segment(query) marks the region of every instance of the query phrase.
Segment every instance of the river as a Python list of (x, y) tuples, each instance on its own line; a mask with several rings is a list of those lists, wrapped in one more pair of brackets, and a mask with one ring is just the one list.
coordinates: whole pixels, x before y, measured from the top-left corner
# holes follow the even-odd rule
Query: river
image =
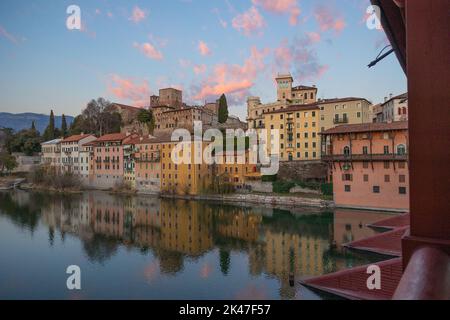
[[(330, 297), (309, 290), (299, 285), (297, 280), (385, 259), (381, 256), (347, 251), (341, 244), (376, 234), (366, 224), (385, 218), (387, 213), (337, 209), (325, 212), (310, 207), (287, 210), (255, 205), (237, 206), (198, 201), (162, 199), (151, 196), (121, 196), (95, 191), (72, 195), (53, 195), (43, 192), (16, 191), (0, 191), (0, 299), (325, 299)], [(79, 266), (81, 271), (81, 290), (68, 290), (66, 268), (72, 265)]]

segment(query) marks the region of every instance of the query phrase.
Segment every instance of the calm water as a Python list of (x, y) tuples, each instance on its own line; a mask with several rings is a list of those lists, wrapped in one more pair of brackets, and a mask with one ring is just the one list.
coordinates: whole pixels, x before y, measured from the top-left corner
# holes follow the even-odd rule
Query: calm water
[[(322, 212), (311, 209), (299, 209), (292, 211), (253, 206), (241, 207), (180, 200), (163, 200), (149, 196), (115, 196), (100, 192), (88, 192), (81, 195), (62, 196), (20, 191), (0, 192), (0, 299), (7, 299), (312, 299), (325, 298), (298, 285), (289, 286), (289, 275), (294, 274), (296, 279), (333, 272), (344, 268), (376, 261), (382, 258), (363, 254), (355, 254), (343, 249), (341, 244), (375, 234), (365, 224), (384, 218), (382, 213), (345, 210)], [(66, 285), (68, 265), (80, 265), (82, 291), (68, 291)]]

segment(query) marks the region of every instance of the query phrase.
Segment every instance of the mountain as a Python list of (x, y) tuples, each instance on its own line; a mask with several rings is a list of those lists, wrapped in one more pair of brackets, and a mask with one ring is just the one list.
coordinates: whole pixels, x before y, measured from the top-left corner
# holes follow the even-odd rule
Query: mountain
[[(36, 129), (42, 134), (48, 125), (50, 115), (31, 113), (24, 113), (16, 114), (0, 112), (0, 128), (12, 128), (15, 132), (25, 129), (31, 128), (32, 122), (35, 121)], [(59, 128), (61, 127), (61, 122), (62, 116), (55, 116), (55, 126)], [(74, 117), (66, 115), (66, 119), (68, 127), (73, 121)]]

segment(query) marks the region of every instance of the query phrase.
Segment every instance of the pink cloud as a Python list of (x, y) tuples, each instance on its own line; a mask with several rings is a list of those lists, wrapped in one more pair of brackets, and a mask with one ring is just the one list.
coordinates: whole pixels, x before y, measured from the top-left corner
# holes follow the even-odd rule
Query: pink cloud
[(301, 10), (298, 4), (298, 0), (252, 0), (252, 3), (257, 6), (261, 6), (265, 10), (273, 13), (280, 14), (290, 14), (289, 23), (294, 26), (298, 24), (298, 18), (301, 13)]
[(151, 59), (156, 60), (162, 60), (164, 57), (162, 53), (158, 50), (152, 44), (148, 43), (139, 44), (135, 42), (133, 45), (134, 47), (138, 49), (146, 56)]
[(278, 48), (274, 49), (274, 71), (282, 71), (284, 72), (294, 70), (295, 78), (301, 81), (310, 80), (315, 80), (323, 76), (325, 72), (330, 68), (326, 65), (320, 64), (314, 44), (320, 41), (320, 35), (312, 32), (310, 33), (306, 33), (302, 38), (298, 38), (293, 41), (291, 46), (287, 40), (283, 40)]
[(135, 105), (142, 107), (148, 105), (148, 98), (150, 95), (150, 91), (148, 81), (144, 80), (139, 83), (135, 79), (131, 78), (123, 78), (116, 74), (112, 74), (108, 82), (108, 91), (113, 94), (115, 98), (121, 99), (127, 101), (131, 101)]
[(346, 24), (343, 18), (332, 8), (328, 6), (324, 6), (320, 5), (315, 8), (314, 12), (314, 16), (318, 24), (321, 31), (335, 30), (338, 34), (345, 28)]
[(195, 74), (197, 75), (205, 73), (207, 69), (207, 66), (204, 64), (200, 64), (202, 65), (195, 65), (193, 68)]
[(250, 36), (254, 34), (261, 34), (261, 30), (266, 26), (266, 22), (259, 12), (257, 8), (253, 6), (247, 11), (243, 13), (236, 16), (232, 21), (232, 26), (237, 30), (244, 33), (246, 36)]
[(134, 23), (138, 23), (145, 19), (147, 16), (147, 12), (137, 6), (135, 6), (133, 10), (132, 15), (131, 14), (130, 20), (134, 22)]
[(211, 54), (211, 51), (208, 46), (204, 41), (199, 41), (199, 43), (198, 47), (199, 51), (202, 56), (206, 56)]
[(5, 38), (11, 42), (15, 44), (18, 44), (19, 42), (17, 38), (13, 35), (8, 32), (4, 27), (0, 25), (0, 36)]
[(264, 59), (269, 54), (269, 49), (258, 50), (256, 47), (252, 47), (250, 57), (246, 59), (243, 65), (238, 65), (220, 64), (216, 65), (201, 85), (193, 88), (195, 92), (192, 98), (197, 101), (201, 100), (218, 98), (217, 97), (222, 94), (230, 94), (229, 98), (232, 103), (243, 100), (248, 95), (248, 91), (254, 84), (254, 82), (259, 73), (265, 69)]

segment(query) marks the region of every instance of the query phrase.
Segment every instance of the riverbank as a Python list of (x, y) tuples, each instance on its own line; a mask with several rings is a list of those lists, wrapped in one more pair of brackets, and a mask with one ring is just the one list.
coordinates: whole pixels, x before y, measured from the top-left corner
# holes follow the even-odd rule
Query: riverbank
[(175, 195), (161, 194), (160, 197), (163, 198), (182, 199), (189, 200), (195, 200), (212, 201), (224, 203), (230, 203), (234, 204), (239, 203), (246, 203), (264, 205), (281, 205), (288, 208), (299, 207), (317, 207), (323, 209), (331, 209), (335, 207), (334, 202), (329, 200), (324, 200), (319, 198), (307, 197), (275, 195), (276, 194), (265, 195), (248, 193), (248, 194), (206, 195)]

